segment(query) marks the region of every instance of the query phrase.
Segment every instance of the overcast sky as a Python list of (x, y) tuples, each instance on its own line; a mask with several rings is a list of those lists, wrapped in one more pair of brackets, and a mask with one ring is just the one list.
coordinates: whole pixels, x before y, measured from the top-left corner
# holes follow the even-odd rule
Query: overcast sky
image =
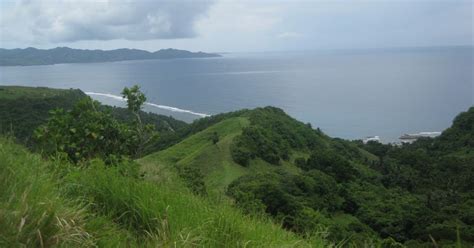
[(171, 47), (196, 51), (227, 52), (302, 50), (398, 47), (423, 46), (473, 45), (473, 0), (375, 0), (369, 1), (361, 0), (299, 1), (295, 0), (277, 1), (252, 0), (242, 1), (214, 0), (191, 1), (127, 0), (20, 0), (14, 1), (0, 0), (0, 46), (6, 48), (29, 47), (50, 48), (60, 46), (94, 49), (134, 48), (152, 50)]

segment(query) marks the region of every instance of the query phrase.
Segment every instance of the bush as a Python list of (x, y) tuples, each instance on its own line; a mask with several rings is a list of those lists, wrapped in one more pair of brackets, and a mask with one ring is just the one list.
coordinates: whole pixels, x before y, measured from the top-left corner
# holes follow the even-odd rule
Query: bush
[(347, 181), (353, 178), (358, 174), (357, 170), (353, 167), (349, 161), (332, 150), (327, 149), (325, 150), (317, 150), (313, 152), (308, 160), (304, 164), (301, 160), (297, 165), (299, 165), (301, 169), (308, 171), (314, 169), (322, 171), (336, 178), (339, 182), (343, 181)]
[(72, 110), (66, 111), (59, 109), (51, 111), (51, 117), (46, 124), (38, 128), (35, 132), (35, 138), (38, 142), (38, 147), (44, 155), (49, 156), (60, 153), (65, 153), (71, 162), (76, 163), (89, 160), (93, 158), (101, 158), (111, 164), (123, 156), (131, 155), (137, 145), (137, 140), (126, 124), (121, 124), (110, 115), (110, 113), (99, 111), (99, 103), (88, 98), (85, 98), (77, 103)]
[(206, 188), (204, 180), (204, 176), (199, 168), (187, 165), (185, 166), (177, 166), (179, 176), (183, 179), (189, 189), (194, 193), (198, 195), (204, 196), (208, 195), (207, 194)]
[(278, 165), (281, 157), (283, 159), (288, 159), (289, 149), (281, 139), (272, 139), (271, 133), (257, 126), (249, 126), (251, 127), (244, 128), (242, 134), (234, 139), (234, 143), (230, 150), (233, 157), (234, 161), (242, 165), (248, 165), (249, 160), (258, 157), (272, 164)]

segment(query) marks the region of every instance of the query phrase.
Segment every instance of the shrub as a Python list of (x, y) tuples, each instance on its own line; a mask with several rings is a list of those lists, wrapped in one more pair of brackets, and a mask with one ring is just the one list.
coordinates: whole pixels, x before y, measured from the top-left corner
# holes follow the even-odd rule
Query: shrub
[(127, 126), (116, 121), (109, 113), (98, 110), (99, 103), (88, 98), (83, 98), (71, 111), (66, 111), (59, 109), (51, 111), (51, 117), (46, 124), (38, 128), (35, 132), (35, 139), (38, 141), (40, 150), (46, 155), (53, 155), (59, 153), (65, 153), (71, 162), (76, 163), (98, 157), (110, 162), (112, 162), (123, 155), (129, 155), (134, 148), (136, 139), (131, 134)]

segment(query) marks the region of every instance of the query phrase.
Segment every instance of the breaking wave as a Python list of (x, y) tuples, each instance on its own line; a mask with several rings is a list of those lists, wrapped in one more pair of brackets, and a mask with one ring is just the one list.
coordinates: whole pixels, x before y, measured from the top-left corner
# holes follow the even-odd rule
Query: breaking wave
[[(185, 113), (198, 116), (201, 117), (206, 117), (210, 116), (209, 114), (194, 112), (190, 110), (182, 109), (170, 106), (155, 104), (156, 103), (145, 102), (145, 106), (146, 105), (174, 112)], [(85, 94), (92, 96), (101, 96), (111, 98), (120, 101), (126, 101), (123, 97), (111, 94), (105, 93), (89, 92), (85, 92)]]

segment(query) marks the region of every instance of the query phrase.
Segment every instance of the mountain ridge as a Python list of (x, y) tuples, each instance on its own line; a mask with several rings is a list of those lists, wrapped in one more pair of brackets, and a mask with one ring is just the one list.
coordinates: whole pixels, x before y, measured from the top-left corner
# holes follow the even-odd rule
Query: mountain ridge
[(24, 49), (20, 48), (10, 49), (0, 48), (0, 66), (20, 66), (43, 65), (47, 65), (69, 63), (84, 63), (111, 62), (137, 60), (166, 59), (199, 58), (206, 58), (221, 57), (218, 53), (193, 52), (171, 48), (158, 50), (151, 52), (145, 50), (124, 48), (111, 50), (103, 50), (75, 49), (67, 47), (58, 47), (50, 49), (40, 49), (29, 47)]

